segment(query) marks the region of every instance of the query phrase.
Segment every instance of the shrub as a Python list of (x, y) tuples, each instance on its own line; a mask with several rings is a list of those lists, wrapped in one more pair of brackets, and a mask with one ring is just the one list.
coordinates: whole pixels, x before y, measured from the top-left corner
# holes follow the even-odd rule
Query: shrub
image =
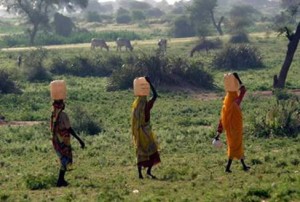
[(92, 52), (91, 54), (87, 55), (79, 55), (68, 59), (64, 59), (59, 56), (53, 57), (50, 63), (50, 71), (55, 74), (66, 74), (84, 77), (87, 76), (110, 76), (114, 69), (121, 67), (123, 62), (122, 58), (118, 55), (100, 54), (96, 52)]
[(0, 94), (16, 93), (20, 93), (21, 92), (19, 88), (18, 88), (14, 82), (14, 81), (11, 80), (9, 74), (3, 70), (0, 70)]
[(262, 57), (259, 51), (254, 47), (245, 44), (241, 44), (239, 45), (229, 45), (225, 47), (222, 51), (217, 54), (213, 60), (213, 64), (216, 68), (229, 69), (234, 69), (232, 70), (240, 69), (255, 68), (259, 68), (263, 67)]
[(145, 75), (149, 76), (154, 84), (157, 85), (185, 87), (210, 88), (212, 87), (213, 80), (211, 75), (210, 75), (202, 69), (203, 65), (200, 63), (190, 63), (186, 60), (178, 57), (171, 57), (163, 56), (158, 54), (154, 55), (141, 54), (136, 58), (132, 58), (125, 63), (121, 68), (113, 72), (112, 76), (109, 79), (108, 90), (127, 89), (132, 87), (132, 82), (135, 77), (145, 76)]
[(252, 132), (254, 136), (268, 138), (273, 136), (284, 137), (296, 137), (300, 131), (300, 104), (298, 100), (293, 99), (291, 100), (278, 100), (274, 106), (270, 106), (269, 110), (266, 112), (264, 112), (262, 116), (256, 118), (253, 123), (253, 128)]
[(229, 40), (229, 43), (248, 43), (250, 42), (248, 37), (247, 33), (241, 32), (242, 33), (238, 33), (231, 36)]
[(74, 127), (75, 131), (82, 132), (84, 132), (90, 135), (95, 135), (101, 132), (102, 130), (102, 128), (99, 123), (97, 123), (89, 113), (80, 106), (76, 106), (73, 110), (72, 108), (72, 126)]
[(23, 62), (25, 74), (27, 80), (32, 82), (41, 81), (50, 81), (51, 79), (51, 77), (49, 73), (45, 68), (43, 62), (44, 64), (44, 61), (47, 56), (47, 50), (42, 48), (38, 48), (40, 49), (33, 50), (31, 51), (26, 55), (24, 63)]
[(121, 14), (123, 15), (118, 15), (116, 18), (116, 22), (119, 24), (129, 24), (132, 20), (131, 16), (128, 14)]

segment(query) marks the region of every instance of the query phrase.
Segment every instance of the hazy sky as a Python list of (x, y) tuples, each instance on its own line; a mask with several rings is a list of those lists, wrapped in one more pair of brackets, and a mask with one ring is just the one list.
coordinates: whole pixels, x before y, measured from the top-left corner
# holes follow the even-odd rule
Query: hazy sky
[[(173, 4), (175, 2), (180, 1), (178, 0), (168, 0), (166, 1), (170, 4)], [(97, 0), (100, 2), (113, 1), (115, 0)], [(158, 2), (162, 0), (154, 0)], [(146, 0), (146, 2), (147, 2), (147, 1)]]

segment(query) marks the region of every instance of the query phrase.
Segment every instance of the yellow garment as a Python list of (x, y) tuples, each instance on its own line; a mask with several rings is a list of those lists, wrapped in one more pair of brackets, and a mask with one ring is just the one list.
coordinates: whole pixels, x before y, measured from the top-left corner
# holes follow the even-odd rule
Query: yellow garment
[(238, 97), (238, 93), (236, 92), (227, 92), (226, 96), (224, 100), (222, 111), (222, 125), (226, 132), (227, 141), (228, 149), (228, 155), (229, 159), (240, 159), (244, 158), (244, 153), (242, 140), (243, 138), (243, 125), (242, 114), (241, 110), (239, 106), (235, 101)]
[(145, 120), (145, 107), (147, 103), (147, 99), (146, 96), (141, 96), (136, 98), (132, 105), (132, 126), (131, 124), (133, 142), (135, 146), (136, 150), (137, 159), (137, 163), (149, 160), (149, 157), (153, 154), (158, 151), (158, 146), (154, 133), (153, 133), (151, 128), (150, 121), (146, 123)]

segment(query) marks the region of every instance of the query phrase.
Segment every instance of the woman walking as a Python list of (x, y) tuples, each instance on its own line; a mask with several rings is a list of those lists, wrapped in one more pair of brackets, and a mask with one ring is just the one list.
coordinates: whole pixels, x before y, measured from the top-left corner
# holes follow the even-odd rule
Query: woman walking
[(218, 133), (215, 139), (218, 140), (220, 135), (225, 128), (228, 150), (228, 160), (225, 172), (231, 173), (230, 167), (233, 159), (237, 159), (241, 161), (244, 170), (246, 171), (250, 169), (245, 163), (244, 160), (243, 135), (243, 125), (242, 114), (241, 110), (240, 105), (246, 92), (246, 89), (239, 77), (237, 73), (229, 74), (224, 74), (224, 81), (226, 93), (224, 100), (221, 115), (221, 119), (217, 131)]
[(132, 105), (132, 134), (133, 140), (136, 150), (137, 161), (138, 173), (140, 179), (143, 179), (142, 171), (142, 167), (147, 167), (147, 175), (153, 179), (157, 178), (151, 173), (152, 167), (160, 162), (160, 156), (158, 150), (158, 144), (155, 136), (151, 129), (150, 120), (150, 112), (155, 102), (157, 97), (157, 93), (150, 80), (148, 77), (144, 77), (149, 84), (153, 94), (152, 98), (147, 102), (147, 96), (137, 96)]
[(55, 81), (51, 83), (54, 86), (51, 92), (51, 96), (54, 100), (52, 104), (53, 108), (50, 125), (52, 134), (52, 140), (53, 146), (59, 158), (60, 162), (60, 167), (59, 176), (57, 182), (57, 187), (68, 186), (68, 182), (64, 178), (66, 171), (72, 170), (72, 165), (73, 161), (71, 143), (71, 135), (76, 138), (79, 142), (83, 150), (85, 146), (84, 142), (76, 135), (75, 131), (71, 127), (68, 115), (62, 111), (65, 109), (65, 105), (64, 101), (66, 93), (65, 85), (64, 81), (59, 81), (57, 82)]

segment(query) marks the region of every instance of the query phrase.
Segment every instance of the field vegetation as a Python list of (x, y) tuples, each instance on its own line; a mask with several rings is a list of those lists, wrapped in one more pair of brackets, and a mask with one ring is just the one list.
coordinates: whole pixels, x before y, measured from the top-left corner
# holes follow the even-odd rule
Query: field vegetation
[[(196, 53), (192, 59), (188, 53), (197, 42), (195, 38), (176, 40), (170, 40), (166, 56), (156, 55), (156, 46), (154, 41), (137, 41), (133, 43), (134, 49), (133, 53), (125, 52), (91, 50), (86, 46), (65, 49), (9, 50), (0, 52), (0, 74), (15, 84), (8, 84), (22, 92), (5, 94), (1, 90), (0, 97), (0, 113), (5, 116), (7, 121), (41, 121), (41, 124), (32, 126), (0, 126), (0, 201), (227, 201), (300, 201), (299, 121), (299, 95), (290, 95), (288, 91), (300, 88), (299, 74), (300, 56), (298, 51), (288, 76), (287, 85), (287, 92), (282, 92), (272, 95), (272, 76), (279, 71), (284, 57), (287, 41), (283, 38), (259, 36), (249, 34), (250, 44), (259, 50), (264, 66), (259, 68), (255, 66), (237, 70), (248, 90), (242, 108), (244, 119), (244, 138), (246, 161), (251, 167), (250, 172), (244, 172), (238, 162), (234, 162), (232, 167), (233, 173), (227, 175), (224, 171), (226, 162), (226, 146), (218, 150), (212, 147), (211, 143), (215, 133), (220, 114), (223, 95), (222, 78), (224, 73), (233, 70), (229, 67), (224, 69), (214, 65), (212, 61), (223, 49), (212, 50), (208, 54), (204, 51)], [(130, 64), (135, 74), (137, 67), (145, 67), (150, 75), (159, 64), (148, 64), (150, 61), (166, 62), (166, 67), (176, 61), (187, 69), (191, 68), (198, 72), (194, 76), (208, 75), (205, 77), (195, 77), (209, 82), (214, 87), (187, 84), (194, 78), (187, 79), (185, 83), (173, 83), (166, 85), (162, 82), (155, 82), (159, 97), (152, 111), (152, 126), (160, 141), (162, 163), (153, 170), (158, 180), (145, 179), (139, 181), (135, 164), (135, 156), (130, 133), (130, 122), (131, 104), (134, 98), (131, 87), (132, 78), (120, 70)], [(55, 188), (59, 165), (50, 140), (49, 121), (51, 110), (51, 102), (49, 94), (49, 77), (38, 80), (28, 78), (34, 70), (41, 70), (53, 79), (66, 79), (68, 90), (66, 112), (71, 116), (71, 123), (86, 143), (86, 149), (81, 150), (78, 143), (73, 140), (75, 169), (65, 176), (71, 184), (66, 188)], [(112, 80), (114, 74), (122, 78), (127, 78), (125, 87), (108, 91), (110, 84), (117, 84), (117, 80)], [(16, 58), (21, 54), (24, 62), (18, 67)], [(167, 81), (172, 74), (163, 75), (160, 80)], [(226, 45), (229, 37), (225, 36), (220, 38)], [(225, 134), (220, 138), (225, 144)], [(150, 76), (155, 81), (157, 75)], [(185, 78), (184, 72), (178, 74)]]
[[(297, 26), (299, 16), (290, 1), (248, 1), (248, 5), (241, 5), (239, 0), (180, 1), (172, 6), (163, 1), (153, 6), (147, 2), (121, 0), (116, 11), (114, 5), (102, 4), (95, 0), (81, 0), (47, 1), (38, 8), (33, 1), (14, 1), (15, 5), (10, 5), (11, 1), (0, 0), (1, 6), (19, 14), (18, 18), (0, 19), (0, 115), (5, 117), (5, 121), (0, 120), (0, 201), (155, 201), (246, 202), (300, 202), (300, 105), (299, 101), (300, 91), (300, 53), (298, 47), (289, 71), (284, 90), (273, 90), (273, 78), (280, 70), (285, 57), (288, 41), (285, 34), (291, 39), (295, 36), (292, 32)], [(159, 95), (151, 114), (152, 127), (158, 138), (162, 162), (152, 172), (158, 179), (138, 179), (134, 147), (132, 143), (130, 127), (131, 105), (134, 99), (132, 88), (133, 79), (138, 76), (149, 76), (157, 90)], [(224, 145), (220, 150), (212, 146), (220, 115), (224, 95), (223, 84), (223, 73), (237, 71), (246, 87), (247, 92), (242, 105), (246, 162), (251, 168), (248, 172), (244, 172), (239, 162), (234, 161), (231, 173), (224, 173), (227, 159), (225, 133), (220, 138)], [(74, 158), (74, 170), (66, 174), (66, 180), (71, 184), (64, 188), (56, 188), (59, 166), (58, 159), (52, 146), (49, 125), (51, 106), (49, 83), (55, 79), (65, 79), (67, 87), (66, 111), (70, 117), (72, 126), (85, 142), (86, 148), (82, 151), (77, 141), (73, 140)], [(115, 40), (119, 37), (130, 39), (134, 51), (116, 51)], [(91, 38), (100, 38), (107, 41), (110, 51), (102, 51), (98, 48), (90, 49)], [(220, 41), (220, 45), (210, 49), (200, 48), (190, 58), (191, 50), (203, 41)], [(156, 43), (160, 37), (168, 40), (167, 52), (160, 51)], [(70, 9), (73, 5), (76, 12), (59, 14), (61, 8)], [(286, 12), (290, 7), (293, 14)]]

